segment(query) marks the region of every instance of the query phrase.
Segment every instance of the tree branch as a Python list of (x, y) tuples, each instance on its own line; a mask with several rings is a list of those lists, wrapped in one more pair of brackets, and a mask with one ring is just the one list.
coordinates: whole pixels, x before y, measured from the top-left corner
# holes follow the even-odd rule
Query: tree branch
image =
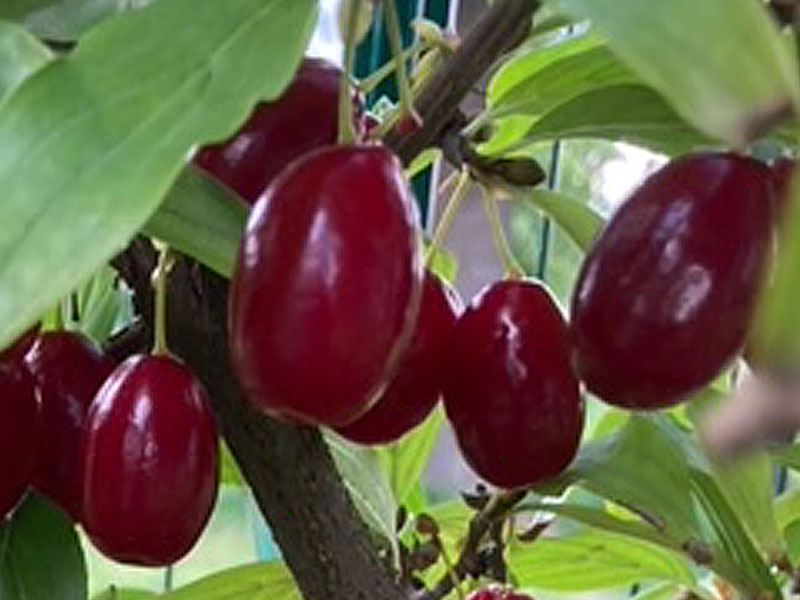
[(383, 141), (407, 164), (425, 148), (437, 145), (442, 134), (455, 115), (461, 102), (499, 57), (519, 44), (528, 33), (533, 15), (540, 5), (539, 0), (497, 0), (489, 9), (463, 40), (456, 51), (434, 75), (415, 103), (415, 108), (423, 120), (422, 128), (404, 135), (392, 130)]
[(502, 493), (492, 497), (483, 509), (478, 512), (470, 522), (466, 539), (453, 573), (445, 574), (434, 587), (418, 596), (417, 600), (440, 600), (448, 595), (454, 587), (453, 574), (460, 582), (468, 576), (482, 573), (479, 551), (481, 543), (485, 537), (496, 524), (504, 519), (514, 506), (522, 500), (526, 494), (525, 489), (511, 492)]
[[(225, 326), (227, 282), (209, 271), (184, 259), (178, 260), (169, 278), (168, 323), (170, 348), (199, 376), (208, 389), (222, 433), (270, 526), (285, 559), (304, 597), (309, 600), (405, 600), (407, 596), (378, 558), (366, 528), (352, 504), (319, 431), (315, 428), (299, 427), (273, 420), (263, 415), (242, 397), (228, 363)], [(149, 275), (155, 264), (155, 254), (148, 241), (140, 238), (134, 241), (125, 253), (113, 262), (135, 293), (136, 309), (146, 323), (152, 324), (152, 307)], [(139, 334), (149, 338), (151, 329), (146, 332), (139, 330)]]

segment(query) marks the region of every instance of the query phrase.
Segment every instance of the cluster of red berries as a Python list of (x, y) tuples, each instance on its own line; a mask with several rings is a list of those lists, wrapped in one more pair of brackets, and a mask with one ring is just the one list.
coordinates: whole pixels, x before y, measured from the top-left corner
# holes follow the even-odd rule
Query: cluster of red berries
[[(200, 150), (193, 161), (254, 205), (241, 242), (228, 302), (231, 363), (248, 398), (269, 415), (303, 424), (328, 426), (357, 443), (389, 443), (423, 421), (441, 397), (464, 456), (477, 473), (491, 483), (508, 489), (526, 486), (559, 474), (576, 455), (584, 417), (579, 380), (602, 400), (627, 408), (650, 409), (675, 404), (716, 375), (744, 344), (771, 245), (775, 188), (786, 188), (783, 162), (772, 171), (756, 161), (730, 154), (696, 154), (676, 160), (648, 179), (620, 208), (586, 257), (574, 292), (569, 324), (548, 291), (538, 282), (508, 279), (490, 285), (463, 310), (452, 288), (422, 268), (412, 202), (399, 161), (380, 144), (336, 145), (339, 70), (323, 62), (307, 60), (281, 99), (260, 105), (232, 139)], [(184, 555), (197, 540), (213, 507), (218, 484), (218, 439), (202, 386), (182, 365), (165, 357), (137, 356), (116, 367), (84, 339), (68, 333), (28, 334), (0, 356), (0, 516), (9, 512), (30, 484), (60, 504), (86, 531), (101, 551), (119, 560), (144, 565), (169, 564)]]
[[(234, 139), (202, 151), (195, 162), (254, 204), (241, 244), (229, 302), (229, 331), (232, 363), (246, 395), (267, 414), (300, 423), (326, 426), (359, 443), (385, 443), (394, 440), (426, 418), (441, 396), (466, 460), (486, 480), (505, 489), (526, 486), (559, 474), (576, 455), (584, 420), (579, 380), (604, 401), (629, 408), (650, 409), (677, 403), (717, 374), (744, 344), (770, 245), (773, 180), (767, 166), (733, 154), (697, 154), (677, 160), (648, 179), (618, 211), (585, 260), (573, 297), (570, 325), (544, 286), (527, 280), (504, 280), (487, 287), (463, 312), (453, 291), (432, 274), (421, 275), (411, 202), (399, 163), (382, 145), (335, 146), (338, 69), (308, 60), (282, 100), (260, 106)], [(312, 139), (284, 124), (298, 120), (320, 136)], [(328, 108), (307, 112), (293, 100), (302, 87), (303, 103)]]
[(0, 520), (14, 508), (30, 485), (51, 499), (83, 527), (98, 549), (110, 557), (125, 563), (150, 566), (169, 565), (184, 556), (194, 545), (205, 526), (215, 502), (219, 477), (217, 432), (203, 388), (186, 368), (168, 357), (136, 355), (117, 365), (80, 334), (65, 332), (38, 333), (31, 331), (0, 356), (0, 491)]
[[(582, 420), (578, 383), (570, 372), (566, 324), (551, 296), (539, 284), (523, 281), (497, 283), (463, 313), (455, 292), (433, 274), (422, 274), (412, 203), (400, 164), (390, 152), (380, 145), (335, 146), (339, 70), (319, 61), (305, 61), (294, 82), (278, 102), (261, 104), (245, 126), (229, 141), (201, 150), (194, 162), (254, 205), (242, 240), (229, 300), (229, 330), (232, 362), (246, 395), (267, 414), (301, 423), (331, 427), (350, 440), (368, 444), (391, 442), (427, 418), (444, 392), (446, 409), (469, 461), (480, 474), (495, 484), (514, 487), (557, 474), (571, 460), (579, 441)], [(286, 123), (299, 122), (319, 135), (313, 138)], [(267, 185), (259, 197), (254, 190)]]

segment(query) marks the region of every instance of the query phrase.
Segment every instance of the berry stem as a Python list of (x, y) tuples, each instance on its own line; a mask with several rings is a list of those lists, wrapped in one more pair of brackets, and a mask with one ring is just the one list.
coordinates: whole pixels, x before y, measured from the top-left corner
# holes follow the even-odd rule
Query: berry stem
[(347, 17), (345, 37), (345, 52), (344, 65), (340, 79), (338, 120), (339, 126), (338, 143), (342, 145), (352, 145), (356, 140), (356, 134), (353, 123), (353, 101), (351, 95), (351, 79), (354, 67), (359, 16), (362, 10), (364, 0), (352, 0)]
[(446, 206), (434, 233), (432, 240), (425, 256), (424, 265), (428, 267), (436, 254), (451, 226), (454, 218), (463, 200), (471, 186), (471, 177), (467, 168), (463, 167), (461, 171), (455, 188)]
[(504, 232), (497, 207), (497, 203), (491, 192), (484, 187), (483, 190), (483, 201), (488, 223), (489, 223), (496, 252), (505, 269), (506, 276), (512, 278), (521, 278), (525, 276), (525, 272), (520, 266), (513, 255)]
[(396, 75), (399, 95), (399, 115), (403, 116), (408, 115), (414, 118), (415, 114), (413, 103), (413, 97), (405, 64), (400, 24), (394, 0), (385, 0), (385, 16), (387, 27), (387, 31), (395, 62)]
[[(397, 63), (393, 58), (368, 76), (360, 80), (357, 86), (360, 92), (367, 94), (374, 90), (382, 82), (396, 71)], [(418, 42), (403, 51), (403, 62), (409, 59), (417, 52), (421, 52), (429, 48), (430, 44), (423, 40)]]
[(154, 342), (152, 354), (157, 355), (169, 355), (166, 330), (167, 308), (167, 292), (168, 274), (175, 260), (168, 246), (160, 242), (154, 241), (154, 245), (158, 250), (158, 262), (152, 274), (152, 283), (155, 293), (154, 316)]
[(459, 600), (465, 600), (465, 594), (461, 587), (461, 581), (455, 570), (454, 564), (444, 544), (438, 535), (435, 538), (439, 548), (440, 554), (445, 565), (447, 572), (450, 576), (457, 596)]

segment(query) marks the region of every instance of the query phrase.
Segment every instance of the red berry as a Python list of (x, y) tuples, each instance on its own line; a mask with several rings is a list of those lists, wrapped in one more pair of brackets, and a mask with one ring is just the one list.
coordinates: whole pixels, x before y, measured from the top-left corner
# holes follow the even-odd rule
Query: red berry
[(415, 133), (421, 129), (423, 123), (420, 117), (414, 112), (404, 114), (400, 117), (395, 125), (396, 132), (401, 135), (410, 135)]
[(773, 162), (770, 167), (774, 189), (774, 195), (775, 205), (774, 209), (775, 217), (780, 219), (787, 205), (791, 191), (792, 178), (798, 171), (798, 161), (789, 158), (781, 157)]
[(531, 597), (525, 594), (513, 591), (507, 588), (496, 586), (490, 586), (490, 587), (475, 591), (468, 595), (466, 600), (533, 600)]
[(115, 367), (114, 362), (100, 352), (90, 340), (76, 333), (66, 332), (51, 332), (40, 335), (26, 357), (26, 363), (34, 377), (42, 399), (42, 418), (41, 423), (42, 437), (46, 442), (39, 450), (34, 484), (36, 488), (66, 510), (76, 522), (81, 519), (79, 468), (78, 464), (80, 443), (85, 423), (85, 416), (95, 394)]
[(449, 346), (449, 362), (444, 389), (445, 407), (465, 459), (479, 475), (492, 484), (505, 488), (526, 486), (555, 476), (567, 466), (577, 450), (582, 428), (582, 407), (578, 383), (570, 369), (567, 327), (562, 314), (545, 288), (536, 282), (506, 280), (493, 284), (478, 295), (457, 322)]
[(395, 376), (374, 407), (353, 423), (337, 430), (344, 437), (363, 444), (378, 444), (392, 442), (422, 422), (432, 411), (439, 399), (442, 375), (445, 364), (447, 342), (461, 308), (461, 303), (453, 289), (430, 273), (425, 274), (421, 306), (412, 341), (402, 360)]
[(0, 522), (18, 502), (31, 482), (33, 475), (37, 448), (39, 413), (39, 397), (32, 376), (20, 363), (0, 363)]
[(574, 365), (590, 390), (607, 402), (629, 408), (650, 409), (674, 404), (713, 378), (742, 347), (750, 323), (771, 238), (771, 188), (768, 168), (752, 160), (729, 154), (696, 154), (676, 160), (649, 178), (617, 212), (585, 260), (572, 298), (572, 333), (575, 346)]
[(253, 204), (276, 175), (292, 161), (310, 151), (336, 142), (338, 131), (338, 97), (341, 71), (336, 66), (321, 59), (305, 58), (292, 82), (279, 99), (259, 104), (246, 122), (233, 137), (221, 143), (200, 149), (194, 159), (194, 163), (236, 192), (249, 203)]
[(0, 363), (5, 363), (16, 364), (21, 363), (24, 359), (26, 354), (33, 344), (38, 334), (38, 325), (27, 331), (12, 344), (0, 352)]
[(409, 343), (418, 309), (422, 275), (413, 225), (411, 202), (398, 160), (381, 146), (364, 147), (330, 147), (311, 154), (289, 167), (267, 190), (252, 211), (240, 247), (230, 295), (229, 330), (233, 366), (248, 397), (266, 413), (309, 424), (347, 425), (369, 409)]
[(203, 531), (215, 503), (219, 481), (219, 464), (217, 432), (204, 387), (186, 368), (170, 358), (157, 356), (133, 356), (117, 368), (99, 391), (89, 411), (81, 449), (83, 484), (84, 526), (95, 546), (110, 558), (125, 563), (146, 566), (161, 566), (174, 563), (190, 551)]

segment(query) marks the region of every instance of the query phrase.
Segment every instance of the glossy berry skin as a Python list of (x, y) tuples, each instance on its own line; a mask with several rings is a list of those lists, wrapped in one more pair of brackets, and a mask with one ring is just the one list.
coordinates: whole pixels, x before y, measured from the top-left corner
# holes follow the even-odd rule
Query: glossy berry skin
[(384, 147), (331, 147), (315, 152), (294, 163), (270, 186), (251, 213), (241, 244), (231, 287), (228, 317), (232, 362), (244, 391), (252, 402), (269, 415), (308, 424), (342, 426), (351, 423), (374, 404), (410, 341), (420, 301), (422, 273), (413, 226), (412, 205), (399, 163)]
[(459, 319), (450, 340), (444, 394), (445, 408), (464, 458), (479, 476), (498, 487), (512, 489), (543, 481), (560, 473), (572, 459), (577, 449), (582, 429), (582, 405), (577, 381), (570, 370), (567, 326), (561, 313), (546, 289), (536, 282), (504, 280), (489, 286), (477, 296)]
[(492, 586), (487, 588), (473, 591), (472, 593), (468, 595), (466, 600), (534, 600), (526, 594), (516, 592), (510, 589), (497, 586)]
[(26, 354), (34, 343), (38, 334), (38, 324), (24, 333), (12, 344), (0, 352), (0, 363), (20, 364), (24, 359)]
[(90, 340), (79, 334), (61, 331), (45, 333), (38, 337), (26, 357), (26, 364), (36, 380), (42, 398), (41, 419), (42, 439), (46, 441), (39, 450), (34, 486), (68, 512), (75, 522), (81, 519), (79, 470), (78, 465), (80, 443), (85, 423), (86, 414), (95, 394), (115, 367), (115, 363), (101, 352)]
[(405, 353), (395, 376), (374, 407), (350, 425), (336, 430), (343, 436), (355, 442), (368, 445), (390, 443), (418, 425), (428, 416), (438, 402), (441, 391), (448, 341), (458, 315), (462, 311), (461, 303), (454, 290), (435, 275), (427, 272), (424, 279), (422, 298), (419, 314), (410, 346)]
[(252, 205), (281, 170), (295, 159), (311, 151), (336, 142), (338, 131), (338, 102), (340, 70), (334, 65), (322, 59), (305, 58), (292, 82), (278, 100), (259, 103), (246, 122), (233, 137), (221, 143), (201, 148), (194, 158), (194, 164), (237, 192), (241, 198)]
[(746, 158), (729, 154), (697, 154), (678, 159), (651, 176), (617, 212), (584, 261), (572, 298), (572, 328), (575, 370), (593, 393), (609, 403), (633, 409), (651, 409), (679, 403), (688, 393), (711, 380), (744, 345), (771, 240), (771, 186), (767, 167)]
[(28, 371), (19, 363), (0, 363), (0, 523), (14, 506), (19, 502), (33, 477), (38, 440), (39, 412), (40, 403), (34, 380)]
[(146, 566), (164, 566), (178, 561), (192, 549), (208, 521), (216, 499), (219, 482), (218, 435), (204, 388), (188, 369), (170, 358), (158, 356), (133, 356), (117, 368), (99, 391), (89, 411), (81, 451), (83, 482), (84, 527), (95, 546), (107, 556), (122, 563)]
[(792, 177), (798, 169), (798, 163), (796, 160), (784, 157), (779, 157), (770, 166), (774, 190), (775, 207), (774, 208), (774, 215), (779, 222), (787, 206), (791, 190)]

